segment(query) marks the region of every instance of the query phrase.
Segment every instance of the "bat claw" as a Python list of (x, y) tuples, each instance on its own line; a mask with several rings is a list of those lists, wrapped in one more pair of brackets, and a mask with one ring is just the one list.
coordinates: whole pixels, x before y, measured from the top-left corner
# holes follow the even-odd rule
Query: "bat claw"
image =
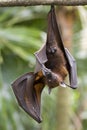
[(73, 89), (76, 89), (77, 87), (77, 85), (71, 86), (73, 85), (69, 85), (65, 83), (64, 82), (65, 85)]
[(65, 83), (64, 82), (60, 82), (62, 83), (59, 83), (59, 86), (66, 88), (67, 87)]

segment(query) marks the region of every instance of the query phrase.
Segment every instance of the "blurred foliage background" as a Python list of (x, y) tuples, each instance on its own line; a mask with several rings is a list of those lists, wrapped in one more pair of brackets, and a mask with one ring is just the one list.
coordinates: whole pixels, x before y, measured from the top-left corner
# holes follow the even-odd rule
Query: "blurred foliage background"
[[(18, 106), (14, 95), (11, 86), (12, 81), (13, 81), (19, 76), (27, 72), (33, 71), (35, 65), (35, 61), (34, 52), (38, 50), (45, 41), (46, 39), (47, 18), (47, 14), (50, 8), (47, 6), (38, 6), (34, 7), (24, 7), (4, 8), (0, 8), (0, 130), (50, 130), (48, 129), (54, 130), (58, 128), (55, 128), (57, 121), (56, 114), (57, 110), (56, 106), (57, 98), (57, 94), (58, 88), (54, 89), (51, 94), (52, 95), (48, 95), (48, 91), (46, 87), (44, 90), (42, 96), (42, 114), (43, 122), (40, 124), (38, 124), (21, 109), (20, 110)], [(79, 128), (79, 124), (83, 130), (87, 130), (87, 42), (87, 6), (81, 7), (83, 6), (78, 6), (80, 7), (76, 7), (76, 16), (73, 27), (73, 54), (77, 61), (78, 77), (78, 89), (73, 91), (72, 92), (73, 96), (72, 103), (72, 107), (73, 111), (72, 114), (74, 115), (72, 121), (71, 119), (72, 125), (73, 126), (74, 124), (73, 130), (76, 130), (75, 127), (76, 124)], [(73, 119), (74, 121), (76, 123), (73, 123)]]

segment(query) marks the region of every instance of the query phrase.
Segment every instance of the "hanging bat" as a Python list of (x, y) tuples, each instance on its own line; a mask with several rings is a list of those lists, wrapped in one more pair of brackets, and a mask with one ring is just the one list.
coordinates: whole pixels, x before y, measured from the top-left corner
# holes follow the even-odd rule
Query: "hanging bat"
[[(60, 33), (59, 28), (57, 23), (56, 18), (54, 7), (53, 5), (51, 8), (51, 10), (48, 15), (48, 26), (47, 37), (47, 41), (45, 45), (44, 43), (44, 46), (37, 52), (35, 54), (37, 61), (37, 63), (35, 73), (39, 71), (39, 70), (43, 70), (43, 73), (46, 78), (48, 86), (50, 87), (48, 88), (52, 88), (55, 87), (59, 85), (62, 86), (66, 86), (66, 85), (74, 89), (75, 88), (77, 87), (77, 75), (76, 64), (75, 60), (66, 47), (65, 49), (63, 43)], [(65, 82), (64, 84), (64, 80), (68, 73), (69, 75), (70, 85), (67, 85)], [(55, 80), (54, 82), (52, 81)], [(50, 79), (51, 78), (53, 79)]]
[[(55, 11), (54, 6), (51, 6), (51, 9), (48, 15), (48, 26), (47, 35), (47, 39), (46, 43), (42, 46), (40, 50), (35, 53), (36, 60), (36, 64), (35, 71), (33, 72), (27, 73), (18, 78), (17, 80), (13, 82), (12, 87), (15, 95), (20, 106), (34, 119), (39, 123), (42, 121), (41, 116), (41, 109), (40, 111), (41, 103), (41, 95), (42, 91), (46, 84), (47, 86), (48, 84), (49, 92), (50, 92), (52, 88), (59, 86), (64, 86), (62, 87), (68, 86), (72, 88), (76, 88), (77, 86), (77, 75), (76, 64), (75, 60), (67, 49), (65, 48), (64, 47), (63, 43), (59, 29), (56, 19)], [(64, 81), (66, 77), (69, 74), (70, 85), (67, 85)]]

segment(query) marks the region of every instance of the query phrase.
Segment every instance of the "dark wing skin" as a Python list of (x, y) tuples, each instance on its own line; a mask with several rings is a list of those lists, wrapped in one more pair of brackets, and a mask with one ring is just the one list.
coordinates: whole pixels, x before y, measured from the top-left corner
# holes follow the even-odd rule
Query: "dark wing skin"
[(41, 97), (41, 93), (44, 86), (44, 81), (41, 80), (43, 79), (38, 78), (38, 75), (36, 75), (32, 72), (28, 73), (27, 73), (20, 77), (15, 81), (13, 82), (12, 87), (15, 95), (19, 104), (24, 110), (25, 111), (34, 119), (39, 123), (41, 122), (40, 108), (40, 104), (41, 100), (40, 102)]
[(65, 50), (67, 57), (70, 67), (69, 66), (70, 70), (68, 70), (69, 72), (70, 85), (73, 89), (76, 88), (77, 88), (77, 71), (76, 62), (72, 55), (70, 53), (66, 47)]
[(70, 87), (74, 89), (75, 88), (77, 88), (77, 76), (76, 61), (75, 60), (68, 50), (69, 49), (65, 49), (63, 43), (59, 29), (57, 19), (56, 21), (56, 17), (54, 7), (51, 8), (52, 14), (52, 18), (53, 28), (56, 38), (58, 42), (56, 43), (60, 43), (57, 45), (60, 46), (61, 50), (62, 50), (67, 63), (67, 69), (69, 73), (70, 85)]
[(36, 64), (34, 73), (36, 73), (40, 71), (41, 69), (42, 71), (42, 65), (46, 62), (47, 62), (46, 49), (46, 44), (45, 44), (40, 48), (41, 49), (36, 52), (35, 53), (36, 60)]

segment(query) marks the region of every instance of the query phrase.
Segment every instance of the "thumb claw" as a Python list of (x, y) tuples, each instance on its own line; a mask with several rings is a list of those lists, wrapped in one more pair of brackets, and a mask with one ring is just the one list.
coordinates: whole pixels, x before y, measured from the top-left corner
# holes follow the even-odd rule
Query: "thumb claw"
[(67, 87), (65, 83), (64, 82), (60, 82), (62, 83), (59, 83), (59, 86), (66, 88)]

